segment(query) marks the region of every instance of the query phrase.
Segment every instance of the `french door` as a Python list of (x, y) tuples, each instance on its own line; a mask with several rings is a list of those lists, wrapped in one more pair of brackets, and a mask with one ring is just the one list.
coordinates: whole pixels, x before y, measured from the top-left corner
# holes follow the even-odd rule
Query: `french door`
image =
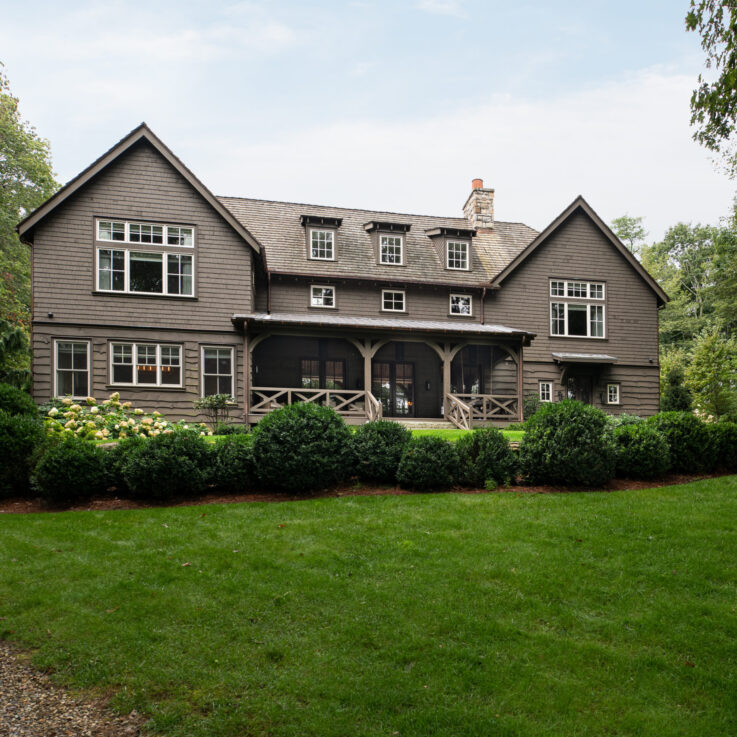
[(567, 378), (567, 398), (578, 400), (584, 403), (588, 404), (592, 403), (593, 376), (589, 375), (574, 375)]
[(374, 361), (372, 368), (372, 393), (381, 403), (383, 410), (383, 415), (389, 417), (409, 417), (414, 416), (414, 365), (410, 363), (381, 361)]

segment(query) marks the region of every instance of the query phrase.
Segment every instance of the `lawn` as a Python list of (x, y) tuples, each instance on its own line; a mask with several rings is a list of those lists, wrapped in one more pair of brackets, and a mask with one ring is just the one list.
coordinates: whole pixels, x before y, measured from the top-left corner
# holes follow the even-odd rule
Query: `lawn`
[[(426, 435), (436, 436), (451, 441), (455, 441), (470, 431), (454, 428), (452, 429), (420, 429), (412, 430), (412, 435), (416, 437)], [(511, 442), (520, 441), (524, 435), (524, 430), (502, 430), (504, 436)]]
[(0, 636), (36, 649), (35, 664), (55, 669), (60, 682), (118, 692), (113, 703), (122, 710), (135, 708), (151, 717), (151, 731), (167, 735), (344, 737), (350, 735), (536, 736), (612, 735), (717, 737), (737, 734), (737, 476), (679, 486), (628, 492), (546, 495), (514, 493), (346, 497), (280, 504), (239, 504), (119, 511), (0, 516)]

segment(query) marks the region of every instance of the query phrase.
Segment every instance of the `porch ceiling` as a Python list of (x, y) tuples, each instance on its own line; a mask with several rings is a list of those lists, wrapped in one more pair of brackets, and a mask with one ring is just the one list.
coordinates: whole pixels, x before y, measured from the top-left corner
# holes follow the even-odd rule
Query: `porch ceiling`
[(236, 326), (242, 327), (246, 325), (263, 326), (305, 326), (405, 332), (417, 332), (491, 336), (523, 338), (526, 342), (535, 337), (534, 333), (495, 324), (484, 324), (473, 322), (450, 323), (446, 321), (400, 319), (394, 318), (353, 317), (333, 315), (290, 314), (282, 313), (248, 313), (244, 314), (234, 314), (231, 319)]

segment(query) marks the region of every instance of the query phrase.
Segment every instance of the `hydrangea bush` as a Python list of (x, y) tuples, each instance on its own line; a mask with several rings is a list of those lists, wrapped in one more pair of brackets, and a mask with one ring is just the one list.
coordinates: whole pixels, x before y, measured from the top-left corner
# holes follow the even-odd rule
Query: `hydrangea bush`
[(45, 411), (44, 425), (48, 434), (62, 438), (74, 437), (90, 440), (115, 440), (128, 437), (154, 437), (173, 433), (179, 430), (196, 430), (202, 435), (213, 435), (212, 431), (203, 423), (193, 423), (184, 421), (172, 422), (168, 421), (157, 411), (147, 413), (139, 408), (133, 408), (131, 402), (121, 402), (119, 392), (114, 392), (108, 399), (98, 403), (94, 397), (88, 397), (82, 401), (76, 401), (68, 397), (56, 400)]

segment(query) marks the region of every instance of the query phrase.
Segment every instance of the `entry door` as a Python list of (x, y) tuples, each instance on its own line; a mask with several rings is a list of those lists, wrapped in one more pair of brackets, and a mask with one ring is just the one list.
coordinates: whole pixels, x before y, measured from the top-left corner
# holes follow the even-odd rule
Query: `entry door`
[(396, 362), (380, 362), (374, 361), (372, 369), (372, 393), (381, 402), (384, 416), (393, 417), (406, 417), (414, 415), (414, 367), (412, 363)]
[(592, 398), (592, 393), (593, 379), (591, 375), (574, 375), (567, 378), (567, 393), (568, 399), (574, 399), (583, 402), (587, 404), (591, 404)]

